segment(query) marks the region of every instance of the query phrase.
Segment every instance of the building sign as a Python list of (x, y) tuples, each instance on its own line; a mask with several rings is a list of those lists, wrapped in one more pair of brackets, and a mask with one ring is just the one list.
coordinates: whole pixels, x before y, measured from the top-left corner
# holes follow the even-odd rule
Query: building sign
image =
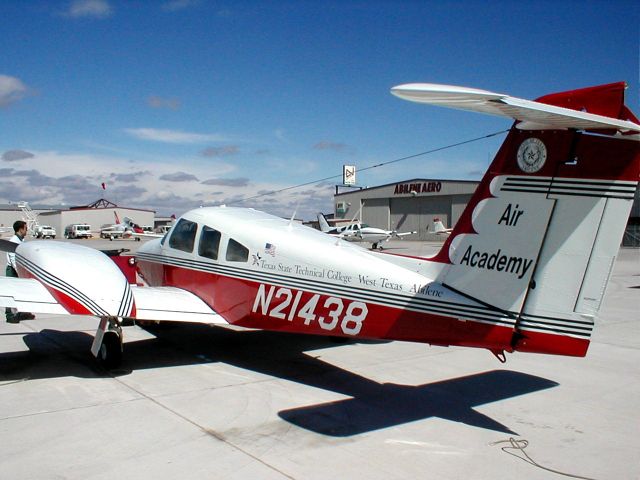
[(343, 184), (346, 185), (355, 185), (356, 181), (356, 167), (354, 166), (343, 165)]
[(430, 181), (432, 182), (410, 183), (404, 183), (396, 184), (394, 192), (394, 195), (407, 194), (435, 193), (440, 192), (442, 187), (441, 181)]

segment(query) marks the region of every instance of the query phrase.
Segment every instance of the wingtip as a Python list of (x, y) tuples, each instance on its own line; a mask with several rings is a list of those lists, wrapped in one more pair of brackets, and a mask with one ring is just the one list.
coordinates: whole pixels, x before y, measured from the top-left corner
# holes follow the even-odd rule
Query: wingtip
[(464, 98), (466, 100), (472, 99), (495, 100), (506, 97), (506, 95), (494, 92), (473, 88), (441, 84), (421, 83), (408, 83), (395, 86), (391, 88), (390, 93), (405, 100), (423, 103), (432, 103), (449, 102), (453, 100)]

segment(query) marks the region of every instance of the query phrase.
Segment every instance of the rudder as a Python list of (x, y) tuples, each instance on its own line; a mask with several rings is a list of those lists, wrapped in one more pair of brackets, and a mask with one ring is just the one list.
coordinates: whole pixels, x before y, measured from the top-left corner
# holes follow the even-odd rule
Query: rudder
[[(430, 86), (426, 96), (417, 88), (403, 90), (424, 102), (510, 116), (517, 120), (470, 202), (436, 260), (447, 264), (436, 281), (469, 298), (503, 312), (515, 319), (512, 350), (582, 356), (586, 353), (595, 317), (600, 307), (633, 201), (640, 167), (637, 120), (623, 104), (624, 84), (620, 83), (549, 95), (532, 102), (470, 89), (438, 90)], [(629, 131), (637, 135), (620, 135)]]

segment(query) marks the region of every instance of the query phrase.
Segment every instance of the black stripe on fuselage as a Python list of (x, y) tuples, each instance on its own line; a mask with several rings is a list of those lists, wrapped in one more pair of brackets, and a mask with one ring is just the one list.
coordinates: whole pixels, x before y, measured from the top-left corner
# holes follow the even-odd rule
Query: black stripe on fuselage
[[(261, 282), (279, 286), (328, 295), (340, 294), (355, 300), (361, 300), (386, 306), (406, 309), (422, 313), (427, 313), (472, 320), (485, 323), (492, 323), (500, 325), (514, 326), (515, 320), (498, 310), (482, 306), (465, 305), (457, 303), (414, 296), (399, 292), (388, 293), (359, 287), (349, 286), (268, 272), (264, 272), (176, 257), (144, 253), (137, 253), (138, 260), (202, 271), (230, 277), (243, 279), (254, 282)], [(570, 319), (557, 319), (549, 317), (537, 317), (539, 323), (553, 325), (545, 320), (567, 322), (566, 329), (570, 330), (574, 328), (573, 323), (584, 325), (575, 326), (576, 331), (570, 331), (574, 335), (585, 336), (584, 328), (585, 322), (575, 322)], [(516, 317), (519, 313), (507, 312)]]

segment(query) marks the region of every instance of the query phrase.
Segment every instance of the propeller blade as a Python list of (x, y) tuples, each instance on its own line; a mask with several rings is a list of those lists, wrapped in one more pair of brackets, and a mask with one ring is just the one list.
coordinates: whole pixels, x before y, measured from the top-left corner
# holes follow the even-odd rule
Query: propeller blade
[(16, 249), (19, 245), (15, 243), (8, 240), (2, 239), (0, 239), (0, 251), (2, 251), (10, 253), (14, 253)]

